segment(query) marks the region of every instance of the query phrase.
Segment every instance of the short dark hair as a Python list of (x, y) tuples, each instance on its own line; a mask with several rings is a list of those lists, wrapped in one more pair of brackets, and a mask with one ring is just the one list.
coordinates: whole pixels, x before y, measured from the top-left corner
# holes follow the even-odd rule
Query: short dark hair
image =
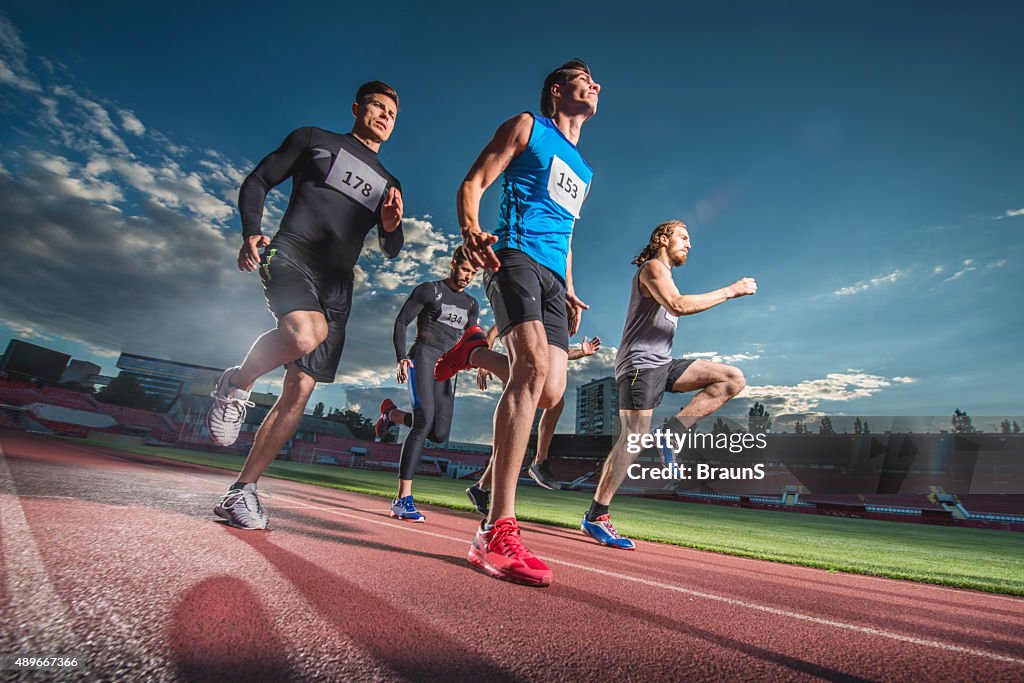
[(454, 251), (452, 255), (452, 260), (457, 263), (465, 263), (470, 262), (470, 260), (463, 246), (464, 245), (459, 245)]
[(553, 116), (554, 112), (553, 98), (551, 92), (551, 87), (556, 84), (565, 85), (575, 72), (581, 71), (591, 76), (590, 68), (583, 60), (574, 58), (570, 60), (552, 72), (545, 78), (540, 100), (540, 109), (542, 116), (549, 117)]
[(358, 103), (363, 103), (366, 97), (375, 94), (382, 94), (394, 100), (397, 106), (399, 102), (398, 95), (394, 88), (383, 82), (379, 81), (370, 81), (360, 86), (356, 93), (355, 100)]

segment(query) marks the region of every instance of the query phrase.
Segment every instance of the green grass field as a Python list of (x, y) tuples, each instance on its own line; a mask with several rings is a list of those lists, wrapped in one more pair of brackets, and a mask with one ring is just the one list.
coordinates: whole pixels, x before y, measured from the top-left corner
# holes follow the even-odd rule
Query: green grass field
[[(1024, 596), (1024, 533), (842, 518), (623, 497), (614, 500), (613, 511), (616, 528), (625, 536), (728, 554), (846, 572), (903, 579)], [(265, 476), (391, 498), (396, 492), (396, 475), (392, 473), (275, 461)], [(518, 519), (577, 529), (592, 495), (584, 492), (552, 492), (533, 487), (521, 487), (517, 495)], [(464, 492), (467, 482), (420, 476), (413, 485), (417, 503), (472, 510)], [(100, 441), (89, 441), (131, 452), (237, 471), (243, 463), (241, 457)]]

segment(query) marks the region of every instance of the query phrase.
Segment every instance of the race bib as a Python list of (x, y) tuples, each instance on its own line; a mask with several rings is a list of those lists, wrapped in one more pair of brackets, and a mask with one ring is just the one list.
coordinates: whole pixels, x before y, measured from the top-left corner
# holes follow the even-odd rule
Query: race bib
[(547, 189), (551, 199), (571, 213), (573, 217), (578, 219), (580, 210), (587, 191), (587, 186), (571, 168), (567, 163), (560, 159), (557, 155), (553, 155)]
[(359, 203), (372, 212), (376, 212), (387, 183), (386, 179), (370, 166), (342, 147), (335, 159), (325, 180), (326, 184)]
[(668, 321), (675, 327), (677, 326), (678, 322), (678, 316), (673, 315), (669, 312), (665, 310), (665, 316)]
[(454, 305), (442, 304), (441, 312), (437, 319), (438, 321), (458, 330), (462, 330), (465, 326), (468, 318), (468, 310)]

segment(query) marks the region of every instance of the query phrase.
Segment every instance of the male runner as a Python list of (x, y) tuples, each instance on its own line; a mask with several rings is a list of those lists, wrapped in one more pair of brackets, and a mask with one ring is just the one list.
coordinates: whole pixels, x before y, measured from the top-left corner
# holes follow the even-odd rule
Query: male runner
[[(381, 438), (393, 424), (403, 424), (411, 429), (404, 441), (401, 454), (398, 493), (391, 505), (391, 516), (407, 521), (424, 522), (426, 517), (416, 509), (412, 493), (412, 480), (421, 457), (425, 438), (439, 444), (447, 440), (453, 415), (455, 393), (454, 380), (437, 381), (433, 378), (434, 367), (439, 357), (457, 341), (464, 329), (476, 325), (479, 312), (479, 302), (464, 291), (479, 270), (468, 260), (461, 246), (454, 251), (447, 279), (419, 284), (406, 300), (395, 321), (393, 340), (398, 364), (397, 381), (401, 384), (408, 379), (412, 413), (400, 411), (390, 399), (385, 399), (380, 406), (381, 415), (375, 426), (376, 437)], [(406, 354), (408, 325), (416, 319), (416, 337), (413, 345)]]
[[(523, 113), (503, 123), (470, 169), (458, 192), (457, 205), (464, 245), (473, 264), (488, 269), (484, 283), (504, 345), (509, 350), (511, 373), (495, 412), (493, 457), (494, 479), (491, 511), (473, 540), (467, 559), (493, 576), (534, 585), (549, 585), (553, 576), (551, 570), (523, 545), (515, 516), (515, 490), (536, 407), (553, 407), (565, 391), (568, 338), (578, 330), (581, 312), (588, 307), (574, 294), (570, 243), (573, 227), (594, 174), (577, 149), (582, 125), (596, 113), (600, 86), (592, 79), (588, 65), (574, 59), (547, 75), (541, 93), (541, 116)], [(444, 379), (467, 366), (469, 351), (486, 343), (481, 330), (465, 334), (457, 347), (439, 361), (437, 378)], [(493, 235), (482, 230), (478, 215), (482, 194), (501, 174), (503, 178), (501, 210), (497, 229)]]
[(619, 398), (621, 433), (605, 461), (593, 501), (581, 524), (582, 530), (603, 545), (632, 550), (636, 544), (617, 533), (610, 520), (609, 505), (636, 456), (626, 450), (629, 434), (643, 434), (649, 431), (654, 410), (661, 402), (665, 392), (680, 393), (700, 390), (668, 425), (679, 432), (691, 428), (699, 419), (712, 413), (740, 392), (745, 387), (745, 379), (740, 369), (724, 364), (700, 360), (672, 359), (672, 347), (678, 317), (702, 312), (733, 298), (754, 294), (758, 288), (753, 278), (743, 278), (726, 287), (703, 294), (685, 295), (680, 293), (672, 277), (672, 268), (685, 265), (691, 242), (687, 228), (681, 221), (671, 220), (656, 227), (643, 251), (633, 262), (639, 268), (633, 279), (622, 340), (616, 356), (616, 381)]
[[(547, 461), (551, 442), (558, 420), (564, 409), (564, 394), (555, 405), (550, 408), (543, 409), (538, 426), (536, 452), (533, 462), (528, 469), (528, 474), (540, 487), (552, 490), (560, 490), (561, 485), (551, 471)], [(478, 388), (485, 391), (489, 377), (493, 375), (507, 383), (509, 375), (509, 365), (507, 356), (494, 351), (492, 347), (497, 338), (497, 326), (492, 326), (487, 333), (487, 348), (482, 347), (474, 350), (470, 357), (470, 364), (478, 368), (477, 381)], [(487, 517), (489, 510), (489, 491), (491, 487), (492, 465), (490, 461), (478, 481), (465, 490), (467, 495), (480, 515)], [(567, 359), (571, 361), (593, 355), (600, 348), (601, 342), (600, 338), (595, 336), (591, 341), (585, 337), (579, 348), (573, 348), (568, 351)]]
[[(251, 389), (259, 377), (284, 364), (286, 369), (281, 395), (260, 426), (242, 471), (214, 510), (236, 528), (265, 529), (269, 519), (256, 494), (256, 481), (297, 428), (316, 382), (333, 382), (342, 352), (353, 289), (353, 272), (368, 231), (377, 224), (379, 246), (389, 259), (397, 256), (403, 244), (401, 187), (397, 179), (385, 170), (377, 155), (380, 146), (392, 135), (399, 99), (394, 88), (375, 80), (359, 87), (352, 108), (354, 121), (351, 133), (344, 135), (309, 126), (291, 132), (278, 149), (263, 159), (241, 185), (238, 202), (245, 236), (238, 257), (238, 269), (250, 272), (258, 267), (268, 305), (277, 320), (277, 327), (257, 338), (241, 366), (230, 368), (220, 376), (206, 424), (212, 439), (220, 445), (229, 446), (237, 440)], [(292, 191), (277, 234), (270, 240), (260, 232), (264, 201), (270, 190), (291, 177)]]

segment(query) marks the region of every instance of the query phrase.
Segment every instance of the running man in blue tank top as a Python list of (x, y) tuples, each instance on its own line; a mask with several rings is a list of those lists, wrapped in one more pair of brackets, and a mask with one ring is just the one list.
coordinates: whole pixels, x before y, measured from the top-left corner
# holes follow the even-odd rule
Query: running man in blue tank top
[[(541, 90), (541, 116), (523, 112), (502, 124), (470, 169), (458, 192), (457, 207), (466, 252), (475, 266), (488, 269), (483, 280), (499, 331), (511, 361), (511, 376), (498, 403), (494, 417), (493, 486), (489, 515), (477, 532), (470, 549), (469, 560), (493, 576), (532, 585), (549, 585), (553, 575), (548, 567), (523, 546), (515, 517), (515, 492), (535, 410), (555, 406), (565, 390), (568, 338), (577, 331), (582, 311), (588, 307), (575, 295), (572, 277), (571, 239), (573, 227), (590, 187), (593, 173), (577, 149), (582, 125), (596, 113), (600, 89), (584, 61), (571, 60), (548, 75)], [(487, 343), (481, 329), (473, 328), (438, 362), (436, 376), (440, 380), (471, 366), (471, 353)], [(478, 217), (482, 193), (501, 176), (502, 182), (501, 210), (496, 230), (485, 232)]]

